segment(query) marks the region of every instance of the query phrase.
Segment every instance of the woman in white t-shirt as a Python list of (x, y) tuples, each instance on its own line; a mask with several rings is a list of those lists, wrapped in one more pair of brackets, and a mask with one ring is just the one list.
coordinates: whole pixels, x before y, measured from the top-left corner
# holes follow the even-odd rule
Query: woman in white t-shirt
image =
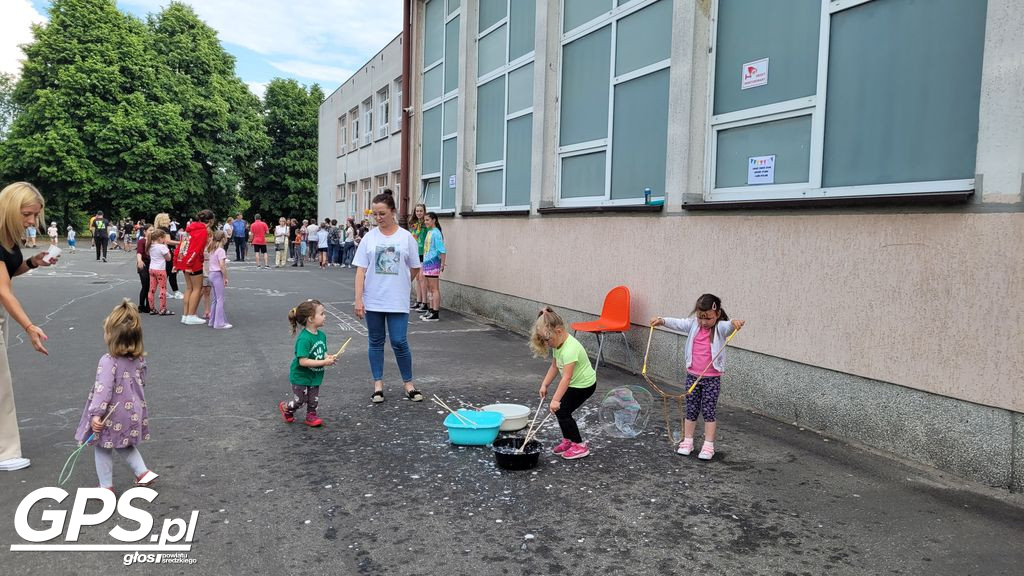
[(372, 198), (371, 211), (378, 225), (363, 237), (355, 254), (354, 263), (357, 268), (355, 282), (355, 313), (360, 318), (366, 318), (369, 341), (368, 355), (374, 390), (370, 400), (374, 403), (384, 402), (383, 379), (384, 341), (389, 337), (404, 384), (406, 396), (414, 402), (424, 399), (413, 383), (412, 356), (407, 339), (409, 312), (408, 301), (412, 282), (420, 271), (417, 241), (408, 231), (398, 226), (394, 200), (389, 190)]
[(274, 228), (275, 248), (275, 267), (279, 268), (285, 266), (287, 262), (289, 245), (289, 229), (286, 218), (280, 217), (278, 225)]

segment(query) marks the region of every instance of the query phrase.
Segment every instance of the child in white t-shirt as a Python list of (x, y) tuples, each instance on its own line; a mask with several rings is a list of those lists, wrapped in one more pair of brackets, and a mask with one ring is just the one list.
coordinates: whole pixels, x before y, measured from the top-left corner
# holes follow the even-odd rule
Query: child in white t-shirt
[[(152, 315), (174, 315), (166, 308), (167, 291), (167, 277), (166, 266), (172, 257), (166, 244), (168, 237), (167, 233), (161, 229), (155, 228), (150, 234), (148, 244), (148, 252), (150, 256), (149, 272), (150, 276), (150, 288), (148, 300)], [(155, 305), (155, 293), (159, 288), (159, 297), (160, 305), (159, 311)]]
[(76, 252), (76, 233), (72, 225), (67, 226), (67, 240), (69, 249), (72, 254)]

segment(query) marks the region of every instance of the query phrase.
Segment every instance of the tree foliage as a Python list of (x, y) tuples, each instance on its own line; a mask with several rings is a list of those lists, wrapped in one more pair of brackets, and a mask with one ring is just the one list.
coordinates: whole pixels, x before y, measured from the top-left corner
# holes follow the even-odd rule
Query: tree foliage
[(11, 125), (19, 110), (13, 99), (13, 94), (16, 83), (16, 79), (13, 75), (6, 73), (0, 73), (0, 141), (4, 140)]
[(252, 203), (250, 211), (296, 218), (317, 217), (317, 162), (318, 112), (325, 95), (317, 84), (307, 89), (294, 80), (276, 78), (267, 86), (264, 102), (264, 123), (271, 144), (255, 168), (256, 176), (247, 190), (247, 196)]
[(234, 60), (221, 46), (215, 32), (199, 19), (188, 6), (174, 1), (145, 23), (118, 10), (114, 0), (52, 0), (48, 25), (33, 27), (34, 42), (27, 45), (22, 74), (10, 98), (17, 112), (6, 139), (0, 142), (0, 178), (4, 182), (27, 180), (39, 186), (47, 200), (49, 213), (71, 220), (81, 212), (102, 209), (114, 217), (151, 218), (157, 212), (168, 211), (182, 218), (207, 207), (222, 215), (235, 207), (247, 181), (256, 177), (255, 165), (265, 153), (269, 140), (263, 129), (261, 104), (234, 73)]

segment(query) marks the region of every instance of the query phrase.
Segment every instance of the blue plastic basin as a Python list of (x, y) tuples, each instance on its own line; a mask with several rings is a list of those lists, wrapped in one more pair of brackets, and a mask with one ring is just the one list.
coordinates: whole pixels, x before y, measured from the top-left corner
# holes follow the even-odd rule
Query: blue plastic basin
[(499, 432), (499, 428), (504, 419), (504, 415), (498, 412), (486, 411), (476, 411), (461, 409), (457, 411), (475, 424), (465, 422), (450, 413), (443, 422), (448, 431), (449, 439), (452, 444), (463, 445), (487, 445), (494, 441)]

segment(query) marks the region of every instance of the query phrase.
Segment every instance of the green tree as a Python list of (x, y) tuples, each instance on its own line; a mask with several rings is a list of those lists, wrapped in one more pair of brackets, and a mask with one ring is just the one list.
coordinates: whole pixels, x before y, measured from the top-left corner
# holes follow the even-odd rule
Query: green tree
[(49, 24), (32, 27), (35, 41), (25, 47), (26, 56), (21, 77), (14, 91), (14, 103), (21, 109), (0, 152), (0, 171), (5, 181), (24, 179), (34, 183), (43, 191), (52, 213), (61, 214), (66, 223), (82, 210), (105, 209), (113, 216), (148, 215), (167, 206), (162, 192), (174, 184), (184, 169), (183, 158), (187, 158), (187, 124), (181, 120), (180, 107), (159, 88), (157, 61), (144, 23), (117, 10), (114, 0), (52, 0)]
[(187, 138), (190, 150), (188, 165), (169, 194), (177, 211), (192, 213), (203, 208), (210, 208), (221, 217), (234, 208), (245, 178), (252, 178), (252, 166), (267, 147), (268, 140), (264, 132), (259, 100), (235, 74), (235, 59), (223, 49), (214, 30), (200, 20), (190, 7), (179, 2), (172, 2), (164, 10), (148, 19), (159, 61), (167, 72), (162, 79), (163, 88), (181, 107), (182, 118), (189, 126)]
[(317, 148), (319, 107), (324, 98), (322, 90), (315, 84), (308, 90), (295, 81), (276, 78), (267, 86), (264, 102), (266, 131), (271, 146), (255, 167), (256, 176), (245, 192), (251, 203), (251, 211), (265, 214), (300, 217), (317, 214)]

